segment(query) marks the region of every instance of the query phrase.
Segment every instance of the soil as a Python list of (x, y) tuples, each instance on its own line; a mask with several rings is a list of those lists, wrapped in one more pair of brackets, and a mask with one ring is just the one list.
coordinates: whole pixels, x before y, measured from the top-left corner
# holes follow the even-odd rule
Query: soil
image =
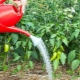
[[(34, 69), (29, 69), (26, 71), (20, 70), (22, 71), (20, 71), (16, 74), (11, 74), (12, 70), (14, 70), (15, 66), (11, 66), (11, 68), (8, 68), (10, 69), (5, 72), (1, 71), (0, 72), (0, 80), (48, 80), (48, 79), (47, 75), (46, 70), (42, 70), (41, 64), (36, 64)], [(67, 74), (66, 72), (66, 68), (61, 66), (55, 71), (55, 76), (57, 77), (53, 80), (80, 80), (80, 77), (76, 77), (75, 74), (71, 75)], [(79, 70), (80, 72), (80, 69)]]

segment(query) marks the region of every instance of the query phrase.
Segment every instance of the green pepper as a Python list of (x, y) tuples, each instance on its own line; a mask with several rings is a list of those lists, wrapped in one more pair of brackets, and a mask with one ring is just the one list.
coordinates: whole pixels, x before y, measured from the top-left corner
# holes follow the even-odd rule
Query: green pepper
[(8, 52), (9, 50), (9, 44), (5, 44), (4, 47), (4, 52)]

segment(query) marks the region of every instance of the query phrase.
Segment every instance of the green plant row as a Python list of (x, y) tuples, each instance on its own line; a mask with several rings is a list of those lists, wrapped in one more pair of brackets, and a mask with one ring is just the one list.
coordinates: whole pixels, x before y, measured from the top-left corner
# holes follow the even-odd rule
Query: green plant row
[[(29, 0), (26, 9), (25, 13), (23, 17), (20, 22), (15, 26), (17, 26), (22, 29), (28, 31), (33, 35), (37, 37), (41, 37), (43, 40), (48, 49), (52, 64), (53, 64), (55, 70), (57, 69), (59, 65), (63, 65), (67, 64), (69, 69), (72, 69), (74, 71), (80, 64), (80, 45), (79, 47), (80, 41), (80, 6), (80, 0)], [(9, 44), (10, 46), (10, 48), (7, 55), (9, 55), (11, 57), (12, 54), (13, 56), (11, 60), (12, 62), (17, 61), (26, 61), (26, 62), (38, 60), (36, 61), (42, 61), (42, 58), (39, 52), (33, 45), (33, 44), (30, 39), (25, 36), (26, 35), (12, 33), (8, 33), (6, 34), (0, 34), (0, 58), (1, 56), (0, 61), (2, 62), (1, 58), (2, 60), (3, 58), (5, 62), (4, 55), (5, 51), (4, 53), (3, 47), (5, 44)]]

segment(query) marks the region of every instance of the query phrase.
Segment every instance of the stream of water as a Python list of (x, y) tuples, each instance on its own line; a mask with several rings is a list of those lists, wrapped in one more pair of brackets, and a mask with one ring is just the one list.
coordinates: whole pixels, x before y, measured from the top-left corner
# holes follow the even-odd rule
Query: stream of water
[(32, 41), (35, 47), (36, 46), (37, 47), (41, 54), (43, 58), (44, 62), (46, 66), (46, 70), (48, 74), (48, 80), (53, 80), (52, 77), (52, 69), (49, 56), (48, 53), (48, 52), (44, 43), (42, 39), (41, 38), (37, 38), (33, 36), (31, 36)]

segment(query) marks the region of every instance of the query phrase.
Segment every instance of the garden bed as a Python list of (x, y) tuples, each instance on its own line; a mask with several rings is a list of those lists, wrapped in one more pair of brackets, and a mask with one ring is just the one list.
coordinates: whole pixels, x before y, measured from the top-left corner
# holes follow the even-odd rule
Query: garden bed
[[(6, 72), (0, 71), (0, 80), (48, 80), (47, 74), (45, 70), (42, 70), (41, 64), (37, 64), (37, 67), (36, 65), (34, 69), (29, 69), (26, 71), (20, 71), (16, 74), (12, 74), (11, 71), (16, 67), (14, 66), (12, 67), (7, 71)], [(61, 66), (60, 66), (56, 72), (55, 73), (56, 79), (54, 80), (80, 80), (80, 78), (76, 76), (74, 75), (76, 74), (70, 75), (66, 73), (66, 68)]]

